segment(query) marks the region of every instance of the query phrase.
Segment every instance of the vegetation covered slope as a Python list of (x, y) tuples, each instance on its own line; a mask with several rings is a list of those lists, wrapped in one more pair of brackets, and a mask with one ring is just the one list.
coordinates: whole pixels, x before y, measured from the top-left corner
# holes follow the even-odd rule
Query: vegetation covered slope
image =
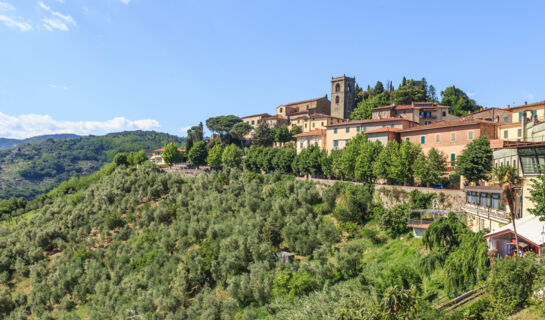
[(169, 142), (182, 143), (182, 138), (162, 133), (138, 131), (114, 133), (103, 136), (89, 136), (70, 139), (50, 139), (34, 143), (20, 145), (13, 148), (0, 151), (0, 199), (7, 199), (11, 197), (23, 197), (30, 199), (41, 193), (47, 192), (60, 183), (73, 177), (85, 176), (93, 173), (112, 160), (115, 155), (120, 152), (130, 152), (142, 149), (149, 151), (163, 146)]
[[(532, 284), (543, 268), (535, 259), (501, 259), (491, 268), (486, 255), (486, 245), (481, 234), (473, 234), (452, 215), (434, 222), (422, 240), (411, 238), (406, 224), (408, 213), (406, 204), (387, 209), (372, 200), (373, 186), (338, 183), (320, 193), (314, 183), (277, 174), (263, 175), (234, 169), (208, 174), (189, 180), (160, 171), (148, 161), (138, 165), (112, 163), (93, 176), (70, 180), (50, 192), (48, 199), (9, 221), (0, 222), (0, 317), (10, 319), (302, 319), (466, 319), (468, 315), (473, 319), (500, 319), (524, 306), (532, 292)], [(475, 304), (458, 312), (449, 312), (434, 307), (446, 294), (482, 285), (476, 275), (487, 280), (490, 293)], [(296, 254), (292, 262), (285, 262), (276, 255), (282, 251)]]

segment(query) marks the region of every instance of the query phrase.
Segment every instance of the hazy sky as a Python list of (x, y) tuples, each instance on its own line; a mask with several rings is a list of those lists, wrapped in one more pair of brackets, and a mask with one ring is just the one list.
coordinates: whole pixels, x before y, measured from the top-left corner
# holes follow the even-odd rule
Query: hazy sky
[(355, 77), (361, 87), (391, 79), (397, 87), (403, 76), (428, 79), (439, 91), (454, 83), (484, 106), (500, 106), (545, 100), (545, 2), (541, 0), (517, 1), (293, 1), (75, 0), (0, 0), (0, 137), (23, 137), (52, 132), (101, 133), (137, 128), (152, 129), (184, 136), (186, 128), (215, 115), (227, 114), (244, 115), (265, 112), (273, 113), (277, 105), (328, 95), (330, 77), (344, 74)]

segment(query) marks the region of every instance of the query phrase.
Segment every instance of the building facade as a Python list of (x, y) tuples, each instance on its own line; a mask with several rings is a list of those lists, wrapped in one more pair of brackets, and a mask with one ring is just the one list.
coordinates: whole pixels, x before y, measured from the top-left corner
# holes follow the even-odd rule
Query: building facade
[(294, 136), (296, 139), (296, 150), (298, 154), (304, 149), (312, 145), (318, 145), (322, 151), (326, 148), (326, 129), (317, 129), (312, 131), (301, 133)]
[(331, 125), (341, 123), (345, 121), (344, 119), (336, 118), (329, 115), (316, 113), (311, 114), (305, 113), (303, 114), (295, 115), (290, 117), (290, 130), (293, 126), (297, 126), (301, 128), (303, 132), (308, 132), (313, 131), (319, 129), (326, 129), (326, 125)]
[(449, 167), (454, 168), (458, 157), (463, 151), (467, 144), (483, 135), (487, 135), (488, 139), (496, 139), (496, 124), (490, 121), (471, 119), (462, 120), (445, 121), (428, 125), (414, 127), (402, 130), (400, 134), (401, 141), (409, 141), (420, 145), (423, 151), (427, 153), (432, 147), (444, 153), (447, 157), (447, 162)]
[(448, 111), (449, 107), (430, 102), (415, 102), (410, 105), (395, 105), (395, 104), (372, 108), (372, 119), (380, 119), (398, 117), (406, 119), (411, 121), (416, 122), (420, 125), (426, 125), (443, 121), (458, 120), (459, 117), (449, 114)]
[(328, 152), (335, 150), (342, 150), (348, 141), (360, 133), (388, 127), (398, 129), (405, 129), (417, 126), (417, 123), (401, 118), (390, 118), (388, 119), (382, 119), (360, 120), (348, 121), (341, 123), (327, 126), (327, 132), (326, 137), (327, 141), (326, 146)]
[(284, 118), (289, 119), (293, 115), (298, 115), (308, 113), (317, 113), (329, 115), (331, 112), (331, 103), (326, 95), (325, 97), (318, 98), (295, 102), (281, 105), (276, 108), (276, 115)]

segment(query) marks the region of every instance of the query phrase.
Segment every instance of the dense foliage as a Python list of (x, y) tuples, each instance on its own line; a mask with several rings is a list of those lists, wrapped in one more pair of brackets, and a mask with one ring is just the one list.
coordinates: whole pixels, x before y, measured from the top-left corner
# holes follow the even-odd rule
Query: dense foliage
[[(413, 102), (437, 102), (437, 95), (435, 87), (428, 84), (425, 78), (419, 80), (407, 79), (403, 77), (402, 81), (396, 90), (391, 82), (387, 82), (386, 88), (382, 82), (378, 81), (374, 87), (368, 86), (366, 91), (358, 87), (356, 89), (356, 101), (357, 105), (350, 117), (354, 120), (371, 119), (371, 112), (372, 108), (391, 104), (402, 105), (410, 104)], [(449, 113), (459, 116), (476, 111), (481, 107), (465, 93), (461, 89), (451, 86), (441, 92), (441, 104), (449, 107)]]
[(73, 177), (78, 177), (88, 175), (97, 171), (107, 163), (111, 162), (116, 154), (124, 152), (135, 152), (143, 149), (147, 152), (164, 146), (169, 142), (183, 143), (182, 138), (162, 133), (138, 131), (128, 132), (114, 133), (103, 136), (90, 136), (68, 139), (51, 139), (35, 143), (19, 145), (13, 148), (0, 151), (0, 168), (2, 183), (0, 191), (0, 199), (7, 199), (11, 197), (24, 197), (30, 200), (39, 194), (47, 192), (61, 183)]
[[(118, 159), (95, 175), (66, 182), (51, 192), (47, 201), (36, 203), (13, 223), (0, 223), (0, 316), (11, 319), (32, 317), (70, 319), (88, 318), (249, 319), (265, 318), (292, 319), (434, 319), (450, 317), (441, 310), (432, 307), (435, 298), (448, 290), (474, 282), (477, 267), (484, 277), (487, 273), (486, 244), (481, 235), (474, 235), (454, 216), (437, 220), (428, 230), (424, 240), (428, 253), (419, 239), (410, 238), (406, 224), (409, 204), (388, 208), (374, 202), (372, 184), (337, 183), (319, 193), (314, 183), (279, 174), (264, 175), (232, 169), (205, 174), (190, 180), (162, 172), (147, 161), (136, 165), (128, 159), (139, 159), (135, 154), (127, 154), (125, 162)], [(431, 270), (421, 267), (431, 255), (445, 249), (445, 258)], [(503, 281), (511, 281), (513, 268), (502, 268), (501, 277), (490, 283), (491, 289)], [(429, 206), (429, 198), (415, 193), (410, 201), (416, 206)], [(1, 210), (19, 210), (29, 205), (24, 200), (12, 202)], [(281, 251), (295, 255), (288, 261), (282, 259)], [(260, 148), (264, 158), (270, 159), (269, 148)], [(223, 154), (239, 149), (233, 145), (223, 150)], [(293, 149), (278, 149), (276, 156)], [(484, 312), (492, 310), (490, 301)], [(451, 283), (453, 275), (458, 282)]]
[(486, 180), (492, 168), (492, 161), (493, 155), (489, 140), (488, 140), (487, 136), (481, 136), (470, 143), (465, 147), (462, 153), (459, 157), (456, 164), (457, 164), (456, 170), (458, 174), (462, 175), (470, 182), (477, 182), (480, 180)]

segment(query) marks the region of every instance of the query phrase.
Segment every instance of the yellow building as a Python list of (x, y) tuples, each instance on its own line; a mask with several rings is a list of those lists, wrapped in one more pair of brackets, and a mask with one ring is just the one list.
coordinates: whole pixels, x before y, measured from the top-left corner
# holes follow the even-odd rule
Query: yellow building
[(545, 119), (545, 101), (539, 102), (517, 106), (507, 108), (508, 111), (512, 112), (512, 123), (519, 122), (523, 122), (524, 116), (528, 118), (536, 117), (542, 121)]
[(313, 131), (319, 129), (325, 129), (327, 125), (331, 125), (341, 123), (345, 121), (344, 119), (333, 117), (329, 115), (318, 113), (309, 114), (307, 113), (303, 113), (301, 114), (297, 114), (290, 116), (290, 130), (293, 126), (297, 126), (301, 128), (303, 132), (308, 132)]
[(383, 119), (387, 118), (398, 117), (424, 125), (447, 120), (458, 120), (459, 117), (449, 114), (448, 111), (449, 107), (431, 102), (414, 102), (410, 105), (395, 105), (395, 104), (372, 108), (372, 119)]

